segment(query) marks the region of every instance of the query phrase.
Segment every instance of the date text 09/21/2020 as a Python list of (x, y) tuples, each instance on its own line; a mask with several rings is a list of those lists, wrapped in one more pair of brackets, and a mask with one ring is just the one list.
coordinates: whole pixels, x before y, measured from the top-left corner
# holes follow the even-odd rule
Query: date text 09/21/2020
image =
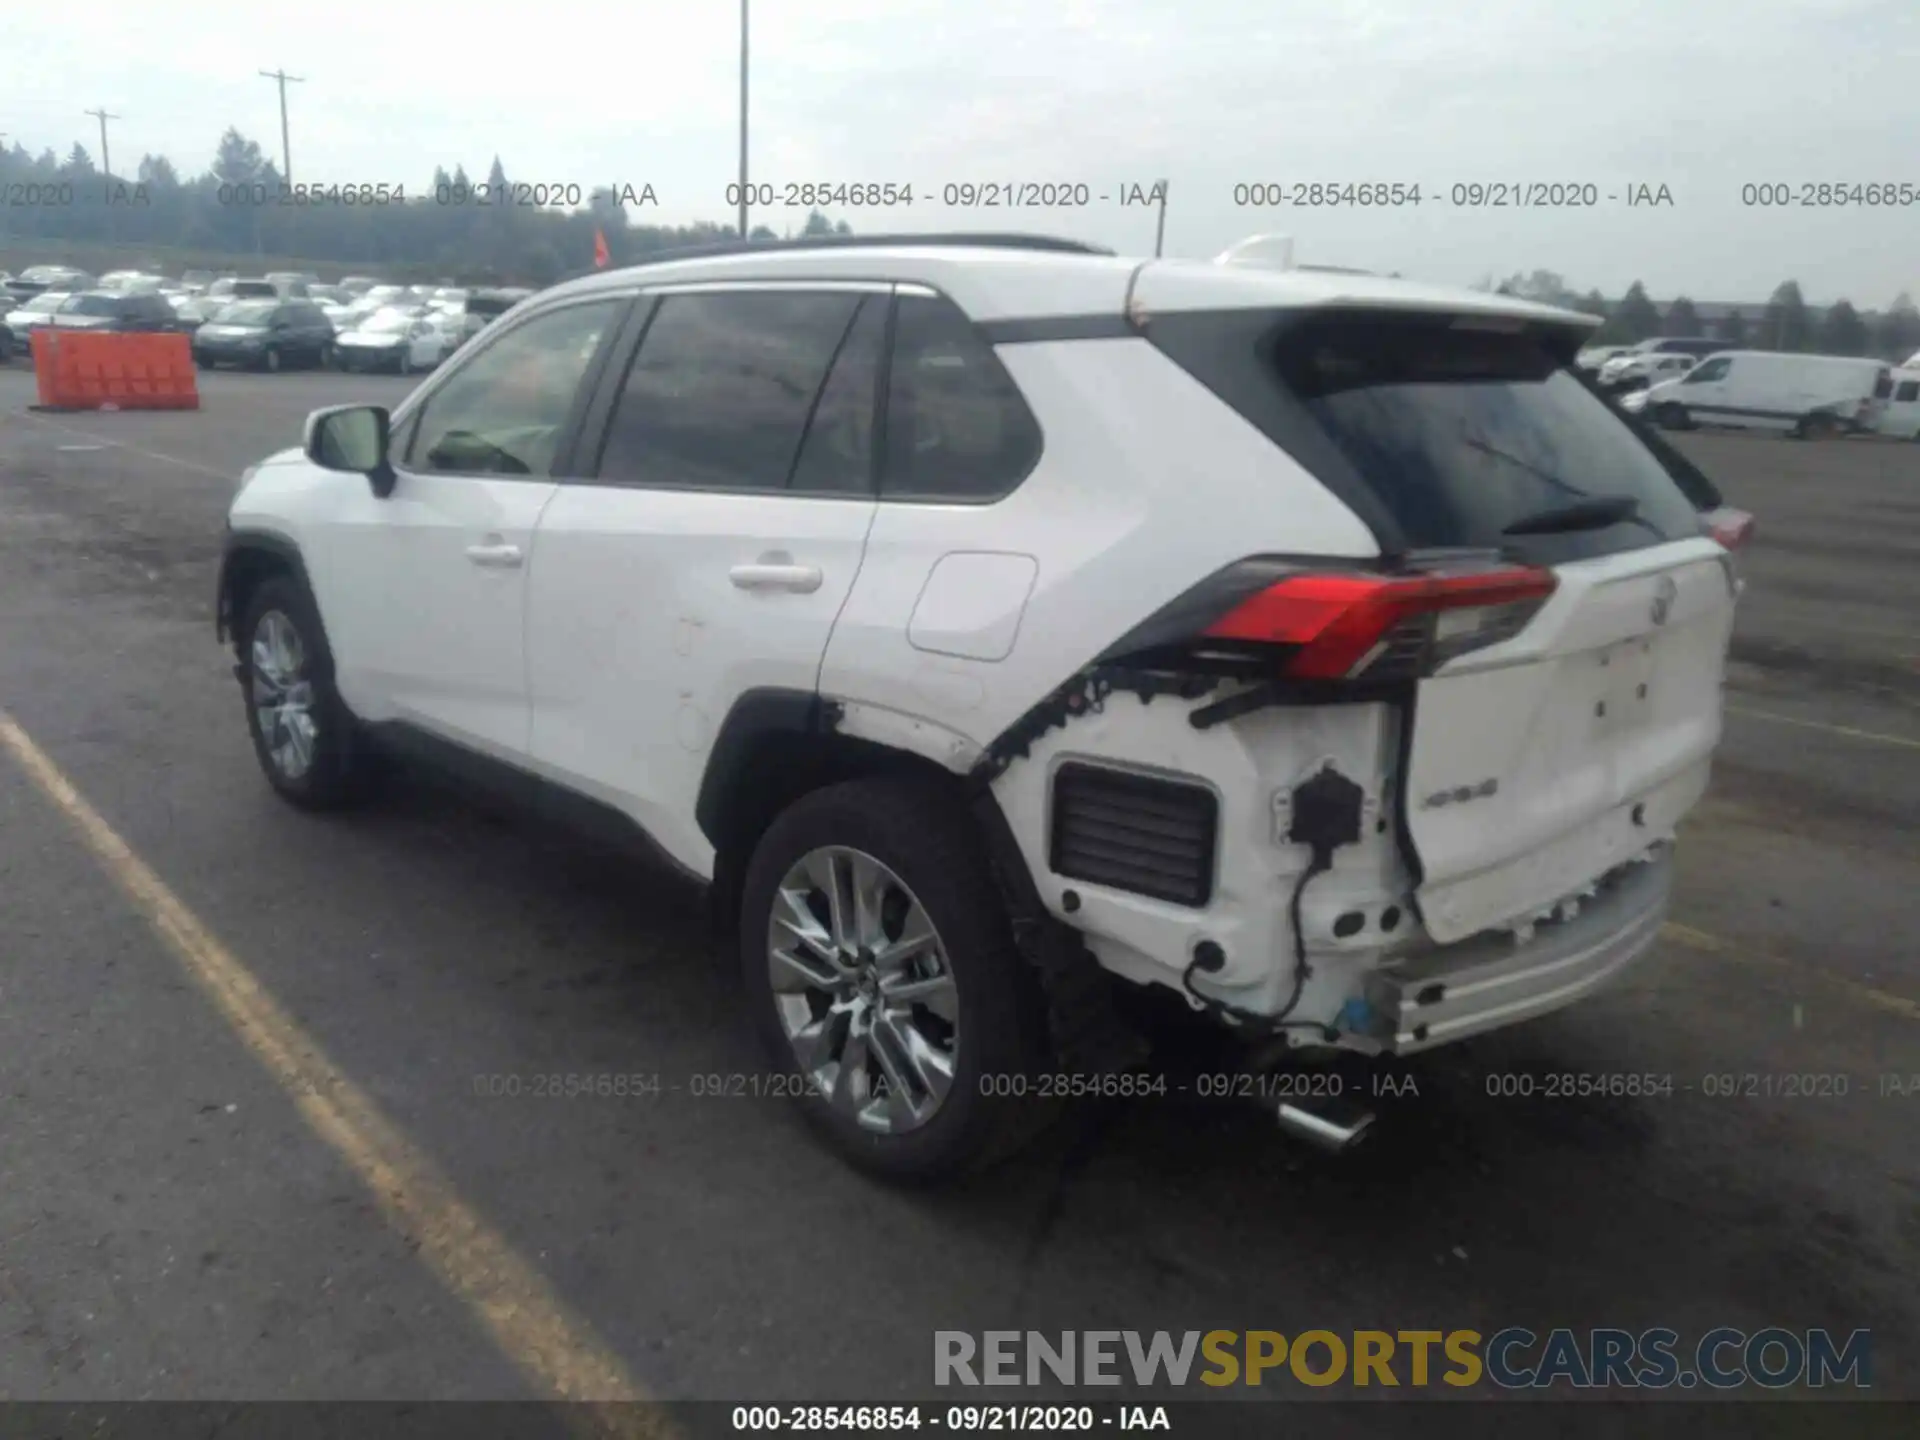
[[(1525, 1101), (1658, 1100), (1688, 1097), (1711, 1100), (1804, 1101), (1831, 1103), (1920, 1099), (1920, 1073), (1851, 1074), (1843, 1072), (1713, 1072), (1685, 1078), (1660, 1072), (1488, 1072), (1482, 1080), (1488, 1098)], [(1286, 1070), (1258, 1074), (1244, 1071), (1188, 1074), (1173, 1078), (1159, 1072), (988, 1074), (977, 1078), (982, 1095), (1033, 1100), (1181, 1098), (1272, 1102), (1340, 1098), (1417, 1098), (1422, 1094), (1419, 1076), (1406, 1070), (1378, 1070), (1354, 1076), (1331, 1068)], [(656, 1099), (668, 1096), (693, 1099), (794, 1100), (807, 1097), (830, 1098), (816, 1077), (794, 1073), (706, 1072), (671, 1079), (656, 1072), (538, 1072), (477, 1074), (471, 1078), (471, 1094), (489, 1099)], [(873, 1083), (884, 1094), (884, 1076)]]
[(222, 182), (215, 191), (216, 205), (229, 206), (314, 208), (325, 207), (359, 208), (428, 203), (438, 206), (576, 209), (590, 200), (626, 207), (649, 208), (660, 204), (652, 184), (618, 181), (602, 186), (585, 187), (576, 182), (440, 183), (425, 190), (411, 190), (402, 182), (275, 184), (256, 182)]

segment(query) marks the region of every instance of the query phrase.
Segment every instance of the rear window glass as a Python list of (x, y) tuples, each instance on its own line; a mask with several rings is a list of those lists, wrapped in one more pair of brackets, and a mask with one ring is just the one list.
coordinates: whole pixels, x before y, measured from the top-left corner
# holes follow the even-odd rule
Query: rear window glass
[(1874, 398), (1885, 400), (1893, 394), (1894, 382), (1890, 372), (1883, 371), (1878, 374), (1874, 391)]
[[(1639, 436), (1535, 337), (1458, 329), (1427, 321), (1313, 323), (1282, 337), (1270, 355), (1277, 379), (1299, 401), (1363, 486), (1401, 528), (1407, 548), (1519, 547), (1558, 560), (1608, 553), (1699, 534), (1696, 508)], [(1581, 502), (1625, 496), (1637, 502), (1634, 516), (1602, 528), (1516, 538), (1505, 533), (1512, 524)]]

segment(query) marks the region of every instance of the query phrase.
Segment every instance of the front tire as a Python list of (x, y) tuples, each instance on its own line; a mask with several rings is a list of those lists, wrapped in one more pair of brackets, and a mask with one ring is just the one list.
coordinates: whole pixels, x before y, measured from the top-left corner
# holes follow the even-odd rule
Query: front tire
[(334, 809), (361, 796), (366, 769), (352, 716), (334, 687), (332, 659), (314, 601), (302, 583), (284, 574), (264, 580), (250, 595), (238, 634), (238, 655), (248, 726), (257, 759), (269, 783), (286, 800), (306, 810)]
[(1047, 1053), (1044, 1008), (1035, 977), (1018, 950), (981, 840), (947, 795), (926, 783), (863, 779), (807, 794), (775, 820), (755, 850), (742, 887), (741, 960), (748, 1004), (774, 1066), (810, 1123), (854, 1166), (889, 1179), (920, 1184), (953, 1177), (1003, 1160), (1041, 1128), (1054, 1110), (1031, 1082)]
[(263, 368), (270, 373), (278, 373), (282, 368), (282, 358), (281, 353), (277, 348), (269, 347), (266, 351), (263, 358)]
[(1668, 430), (1683, 431), (1693, 428), (1688, 410), (1684, 406), (1676, 403), (1666, 403), (1658, 407), (1656, 418), (1661, 427)]

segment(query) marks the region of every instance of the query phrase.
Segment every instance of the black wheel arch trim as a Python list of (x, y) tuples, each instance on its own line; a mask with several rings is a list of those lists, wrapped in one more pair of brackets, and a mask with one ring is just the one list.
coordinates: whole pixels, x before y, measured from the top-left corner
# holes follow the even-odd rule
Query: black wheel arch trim
[(314, 592), (303, 556), (297, 543), (281, 532), (263, 527), (230, 527), (226, 534), (216, 587), (215, 606), (216, 638), (224, 645), (233, 634), (239, 618), (233, 611), (232, 583), (236, 559), (243, 554), (268, 554), (284, 564), (310, 593)]
[(778, 687), (761, 687), (745, 691), (736, 698), (723, 721), (708, 752), (695, 805), (695, 819), (703, 835), (718, 848), (725, 844), (727, 820), (750, 773), (749, 758), (765, 738), (775, 735), (802, 736), (828, 734), (840, 716), (838, 705), (814, 692)]

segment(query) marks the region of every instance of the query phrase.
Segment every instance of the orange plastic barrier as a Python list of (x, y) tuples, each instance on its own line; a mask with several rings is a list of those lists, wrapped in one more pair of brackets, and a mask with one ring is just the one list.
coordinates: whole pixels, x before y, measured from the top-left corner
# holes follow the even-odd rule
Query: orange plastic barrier
[(62, 411), (116, 409), (199, 409), (197, 378), (188, 338), (180, 334), (94, 332), (50, 327), (34, 330), (31, 340), (39, 403), (32, 409)]

